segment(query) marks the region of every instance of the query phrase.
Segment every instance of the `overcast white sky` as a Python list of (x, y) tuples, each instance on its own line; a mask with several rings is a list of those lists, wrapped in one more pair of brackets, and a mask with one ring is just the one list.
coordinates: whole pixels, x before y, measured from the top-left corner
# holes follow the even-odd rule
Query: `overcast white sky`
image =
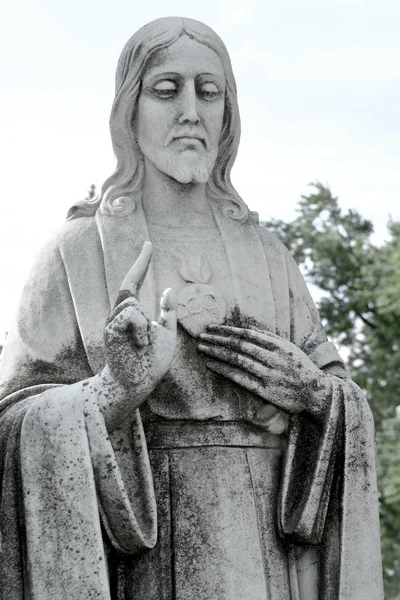
[(261, 217), (293, 218), (297, 201), (309, 182), (317, 179), (329, 184), (344, 208), (354, 207), (375, 223), (378, 239), (383, 239), (389, 214), (400, 221), (400, 150), (400, 0), (209, 0), (185, 1), (67, 0), (12, 0), (0, 12), (0, 152), (2, 209), (0, 222), (0, 340), (7, 329), (35, 252), (63, 220), (69, 206), (85, 196), (91, 182), (99, 186), (115, 167), (108, 132), (108, 117), (113, 97), (114, 71), (123, 44), (137, 28), (154, 18), (175, 14), (202, 20), (214, 28), (224, 40), (230, 52), (238, 85), (242, 122), (242, 142), (232, 180), (252, 210), (259, 210)]

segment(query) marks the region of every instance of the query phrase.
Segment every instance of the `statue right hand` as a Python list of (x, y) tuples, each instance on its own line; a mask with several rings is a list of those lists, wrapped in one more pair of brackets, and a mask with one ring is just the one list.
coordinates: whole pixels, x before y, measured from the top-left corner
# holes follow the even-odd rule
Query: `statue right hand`
[(177, 307), (175, 293), (170, 289), (165, 290), (160, 301), (161, 313), (158, 322), (149, 320), (139, 302), (137, 296), (148, 269), (152, 253), (152, 246), (150, 242), (146, 242), (139, 257), (123, 281), (117, 301), (105, 327), (104, 336), (107, 364), (100, 376), (103, 393), (99, 397), (100, 406), (105, 417), (108, 428), (114, 429), (134, 411), (150, 394), (169, 369), (176, 345)]

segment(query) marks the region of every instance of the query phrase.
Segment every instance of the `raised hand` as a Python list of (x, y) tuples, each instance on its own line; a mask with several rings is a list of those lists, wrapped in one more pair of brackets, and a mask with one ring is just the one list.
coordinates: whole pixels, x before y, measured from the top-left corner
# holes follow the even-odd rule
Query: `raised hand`
[(207, 329), (208, 333), (201, 334), (198, 349), (208, 357), (207, 365), (210, 370), (229, 379), (249, 391), (289, 413), (294, 414), (305, 411), (320, 419), (324, 416), (327, 404), (326, 398), (331, 386), (329, 379), (307, 356), (301, 349), (290, 342), (272, 333), (253, 328), (249, 329), (218, 325), (210, 325)]
[(112, 430), (131, 414), (149, 395), (170, 367), (176, 345), (177, 309), (175, 294), (170, 288), (164, 291), (160, 303), (161, 313), (158, 322), (150, 321), (140, 303), (137, 296), (148, 269), (152, 254), (152, 244), (146, 241), (141, 253), (123, 281), (115, 306), (105, 326), (104, 338), (107, 363), (101, 374), (102, 393), (99, 398), (100, 405), (105, 417), (108, 428)]

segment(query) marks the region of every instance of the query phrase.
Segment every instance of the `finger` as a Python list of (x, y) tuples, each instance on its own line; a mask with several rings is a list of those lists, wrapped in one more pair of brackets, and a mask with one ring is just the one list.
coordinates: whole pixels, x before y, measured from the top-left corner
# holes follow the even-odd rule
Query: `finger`
[(137, 297), (139, 291), (147, 273), (150, 263), (153, 249), (151, 241), (146, 241), (143, 245), (141, 252), (139, 256), (125, 277), (120, 287), (120, 291), (116, 302), (116, 306), (129, 295), (132, 296)]
[(240, 386), (250, 392), (269, 402), (271, 402), (280, 409), (293, 414), (303, 411), (302, 406), (285, 400), (287, 396), (279, 394), (277, 388), (268, 386), (268, 387), (256, 377), (232, 366), (211, 360), (206, 363), (207, 368), (213, 372), (224, 377)]
[(163, 326), (175, 334), (177, 327), (177, 301), (175, 292), (171, 288), (167, 288), (163, 293), (160, 302), (160, 317), (158, 321), (159, 325)]
[(133, 306), (127, 306), (107, 325), (106, 330), (107, 335), (111, 337), (114, 335), (125, 335), (135, 345), (140, 347), (147, 346), (149, 342), (150, 323), (142, 313)]
[[(258, 343), (264, 348), (272, 352), (276, 355), (278, 354), (282, 357), (286, 357), (290, 360), (296, 361), (292, 364), (296, 364), (297, 368), (300, 368), (304, 360), (308, 361), (310, 360), (303, 351), (289, 340), (282, 337), (274, 333), (266, 331), (262, 331), (252, 326), (248, 331), (248, 339), (258, 340)], [(254, 331), (254, 337), (252, 337), (251, 331)]]
[[(219, 325), (209, 325), (207, 328), (207, 333), (222, 336), (227, 338), (231, 337), (242, 340), (245, 340), (251, 343), (256, 344), (267, 350), (275, 351), (280, 348), (279, 341), (278, 339), (270, 337), (267, 332), (262, 332), (259, 330)], [(201, 334), (200, 337), (202, 340), (202, 336), (208, 334)]]
[(198, 349), (200, 351), (208, 356), (243, 370), (259, 378), (264, 378), (269, 375), (270, 370), (269, 366), (261, 363), (250, 357), (235, 351), (217, 346), (210, 346), (203, 344), (199, 344)]
[(242, 339), (238, 339), (233, 337), (227, 337), (208, 334), (200, 334), (201, 343), (212, 346), (222, 347), (237, 351), (241, 353), (246, 354), (267, 365), (269, 360), (271, 361), (270, 351), (251, 342), (248, 342)]
[(255, 326), (250, 325), (247, 327), (251, 330), (253, 330), (272, 338), (279, 340), (283, 340), (284, 338), (273, 332), (266, 330), (260, 328)]
[(247, 331), (243, 328), (242, 328), (231, 326), (216, 324), (209, 324), (206, 329), (207, 329), (207, 332), (215, 334), (224, 335), (230, 335), (235, 334), (239, 335), (245, 331)]
[(208, 369), (217, 374), (222, 376), (239, 385), (245, 389), (267, 400), (267, 393), (264, 385), (256, 378), (230, 365), (220, 363), (216, 361), (208, 361), (206, 365)]
[(109, 318), (110, 323), (119, 314), (126, 308), (130, 306), (142, 313), (145, 318), (147, 316), (144, 311), (140, 303), (137, 299), (130, 295), (117, 305), (113, 310)]

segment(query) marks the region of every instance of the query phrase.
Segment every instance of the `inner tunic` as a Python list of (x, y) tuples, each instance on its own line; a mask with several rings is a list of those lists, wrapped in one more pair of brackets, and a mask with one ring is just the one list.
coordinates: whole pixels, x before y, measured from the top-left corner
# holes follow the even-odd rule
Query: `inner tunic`
[[(207, 358), (196, 350), (199, 340), (186, 332), (178, 322), (177, 345), (173, 361), (168, 373), (159, 384), (141, 411), (144, 422), (154, 419), (247, 421), (263, 428), (263, 422), (257, 414), (261, 407), (265, 410), (265, 402), (242, 388), (212, 373), (206, 366)], [(163, 290), (171, 286), (178, 294), (187, 284), (180, 273), (195, 277), (197, 271), (210, 267), (211, 275), (208, 282), (226, 301), (226, 320), (230, 318), (235, 308), (228, 262), (218, 229), (214, 226), (194, 229), (187, 226), (166, 227), (161, 225), (149, 224), (149, 228), (154, 250), (156, 278), (157, 307)]]
[[(126, 559), (119, 564), (118, 596), (127, 600), (285, 600), (292, 598), (287, 553), (277, 536), (275, 523), (278, 485), (282, 454), (276, 436), (262, 438), (262, 426), (256, 412), (266, 403), (232, 383), (213, 374), (206, 366), (207, 359), (197, 351), (197, 340), (178, 325), (177, 347), (171, 368), (141, 410), (145, 431), (155, 425), (151, 439), (147, 436), (158, 511), (158, 539), (156, 547), (138, 558)], [(234, 308), (229, 268), (224, 248), (216, 227), (193, 229), (183, 226), (174, 228), (148, 224), (153, 244), (157, 287), (157, 306), (164, 288), (171, 287), (178, 293), (187, 284), (180, 273), (192, 274), (201, 262), (208, 264), (212, 272), (208, 282), (226, 301), (228, 319)], [(226, 443), (213, 440), (214, 430), (207, 436), (207, 426), (223, 428), (236, 423), (245, 431)], [(166, 423), (171, 431), (166, 442), (157, 437), (157, 425)], [(257, 447), (252, 447), (246, 437), (246, 427), (253, 432)], [(185, 442), (182, 427), (194, 432), (190, 442)]]

